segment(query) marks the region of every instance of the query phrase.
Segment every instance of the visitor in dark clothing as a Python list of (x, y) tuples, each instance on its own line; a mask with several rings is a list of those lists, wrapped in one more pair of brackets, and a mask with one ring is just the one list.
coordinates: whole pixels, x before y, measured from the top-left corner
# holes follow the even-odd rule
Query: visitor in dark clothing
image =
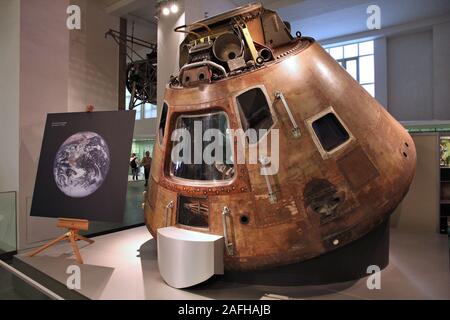
[(136, 154), (133, 153), (130, 158), (130, 164), (132, 175), (132, 179), (137, 181), (138, 180), (139, 170), (138, 162)]
[(148, 184), (148, 183), (150, 172), (152, 162), (152, 158), (150, 157), (150, 153), (151, 152), (147, 151), (145, 156), (142, 160), (140, 165), (144, 167), (145, 177), (145, 185), (147, 188)]

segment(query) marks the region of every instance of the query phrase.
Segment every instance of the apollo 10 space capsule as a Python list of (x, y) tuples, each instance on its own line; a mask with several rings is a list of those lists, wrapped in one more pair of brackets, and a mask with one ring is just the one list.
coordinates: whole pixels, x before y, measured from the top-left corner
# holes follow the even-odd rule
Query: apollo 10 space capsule
[[(413, 140), (404, 128), (312, 38), (302, 36), (299, 32), (292, 37), (289, 24), (283, 21), (276, 12), (264, 8), (259, 4), (251, 4), (190, 25), (177, 27), (175, 31), (187, 33), (180, 47), (180, 73), (172, 78), (166, 90), (153, 157), (149, 189), (145, 196), (145, 216), (147, 227), (158, 243), (158, 250), (170, 251), (168, 260), (182, 255), (193, 263), (174, 259), (173, 264), (202, 264), (203, 255), (160, 245), (160, 230), (170, 228), (172, 238), (186, 231), (190, 236), (180, 236), (181, 241), (190, 241), (191, 248), (195, 243), (195, 235), (217, 236), (223, 245), (211, 255), (222, 260), (224, 270), (244, 271), (268, 268), (300, 262), (329, 252), (357, 240), (388, 219), (408, 191), (415, 172), (416, 152)], [(190, 266), (191, 270), (202, 270), (201, 266)], [(161, 271), (175, 266), (160, 266)]]

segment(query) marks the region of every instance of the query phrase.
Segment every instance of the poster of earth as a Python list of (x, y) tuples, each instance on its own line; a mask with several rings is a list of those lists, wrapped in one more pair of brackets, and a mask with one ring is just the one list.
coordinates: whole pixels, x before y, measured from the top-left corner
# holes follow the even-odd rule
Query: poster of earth
[(126, 199), (129, 159), (134, 129), (135, 111), (114, 111), (112, 112), (73, 113), (49, 114), (47, 118), (35, 185), (30, 215), (42, 217), (85, 219), (95, 221), (122, 222)]

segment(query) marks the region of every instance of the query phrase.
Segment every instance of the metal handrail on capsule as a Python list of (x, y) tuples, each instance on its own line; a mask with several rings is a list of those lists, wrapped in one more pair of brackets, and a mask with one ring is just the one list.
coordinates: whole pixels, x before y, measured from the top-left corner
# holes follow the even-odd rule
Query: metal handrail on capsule
[(174, 203), (175, 202), (171, 201), (166, 205), (165, 210), (165, 226), (168, 227), (169, 223), (169, 210), (170, 210), (174, 207)]
[(295, 138), (299, 138), (301, 136), (301, 132), (299, 127), (296, 121), (288, 104), (284, 95), (281, 91), (277, 91), (276, 93), (275, 91), (275, 97), (276, 99), (281, 101), (288, 115), (293, 126), (292, 132)]
[(222, 214), (223, 230), (225, 243), (225, 247), (227, 251), (228, 255), (232, 256), (234, 253), (233, 243), (231, 242), (229, 242), (228, 234), (227, 221), (227, 216), (229, 216), (231, 212), (229, 208), (226, 205), (223, 209)]

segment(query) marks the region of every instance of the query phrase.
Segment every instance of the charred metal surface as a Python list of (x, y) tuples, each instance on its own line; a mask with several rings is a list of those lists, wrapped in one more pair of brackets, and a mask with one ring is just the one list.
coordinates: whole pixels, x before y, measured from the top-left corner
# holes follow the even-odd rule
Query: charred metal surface
[(335, 186), (328, 181), (323, 179), (314, 179), (305, 186), (304, 196), (305, 208), (314, 212), (320, 217), (321, 225), (329, 222), (336, 218), (338, 214), (338, 208), (345, 200), (345, 192), (338, 192)]
[[(164, 136), (160, 131), (154, 150), (150, 191), (146, 194), (145, 213), (148, 228), (155, 237), (157, 229), (169, 225), (223, 236), (225, 228), (232, 254), (224, 252), (225, 269), (242, 270), (261, 269), (303, 261), (328, 253), (360, 238), (385, 221), (407, 193), (415, 172), (416, 154), (413, 140), (402, 126), (374, 99), (330, 56), (313, 39), (304, 37), (292, 38), (277, 14), (258, 5), (244, 7), (184, 28), (190, 32), (183, 43), (181, 57), (184, 76), (208, 70), (212, 74), (208, 81), (189, 84), (175, 76), (164, 94), (168, 110)], [(231, 180), (202, 182), (176, 179), (170, 174), (171, 153), (173, 145), (170, 139), (179, 115), (198, 115), (220, 111), (227, 114), (229, 129), (243, 129), (243, 123), (236, 100), (239, 95), (254, 88), (262, 88), (266, 94), (273, 122), (269, 132), (259, 143), (270, 142), (273, 130), (279, 130), (279, 171), (268, 179), (261, 175), (260, 164), (234, 164), (235, 175)], [(344, 144), (324, 154), (309, 120), (325, 113), (332, 110), (349, 135)], [(228, 61), (219, 61), (212, 50), (215, 39), (225, 32), (232, 32), (243, 42), (245, 66), (241, 62), (234, 64), (235, 54), (228, 56)], [(202, 214), (204, 228), (181, 224), (177, 217), (181, 207)], [(260, 45), (270, 47), (273, 57), (267, 61), (256, 61), (252, 55), (252, 49), (245, 34), (250, 35), (255, 52)], [(201, 52), (225, 69), (225, 73), (213, 64), (191, 65), (202, 43), (212, 48)], [(222, 53), (240, 53), (238, 42), (233, 40), (233, 47), (228, 48), (226, 41), (217, 48)], [(276, 99), (276, 92), (282, 92), (292, 114)], [(293, 124), (291, 115), (302, 135), (292, 135)], [(173, 202), (173, 213), (166, 218), (166, 207)], [(231, 142), (236, 155), (238, 140)], [(194, 200), (187, 202), (179, 201), (183, 197)], [(228, 215), (223, 220), (224, 207)], [(263, 25), (271, 25), (269, 32)], [(257, 144), (246, 149), (258, 148)], [(272, 198), (268, 186), (272, 189)]]
[(364, 152), (359, 146), (347, 154), (337, 161), (339, 167), (342, 172), (355, 192), (368, 183), (379, 176), (379, 173), (372, 162)]

